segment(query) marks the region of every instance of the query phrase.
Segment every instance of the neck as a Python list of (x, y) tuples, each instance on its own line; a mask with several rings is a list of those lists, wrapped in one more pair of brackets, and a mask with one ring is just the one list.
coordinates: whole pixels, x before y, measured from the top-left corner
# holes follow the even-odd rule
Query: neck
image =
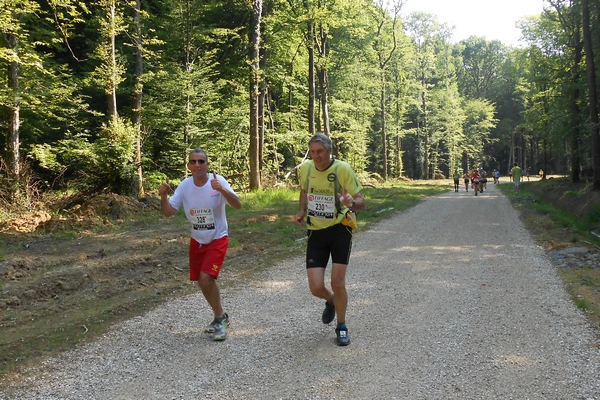
[(208, 180), (208, 176), (205, 174), (206, 175), (197, 176), (193, 176), (195, 186), (201, 186), (205, 185)]
[(316, 169), (321, 172), (326, 170), (333, 164), (334, 160), (332, 157), (329, 161), (329, 162), (325, 168), (321, 170), (322, 169), (319, 169), (315, 164), (315, 169)]

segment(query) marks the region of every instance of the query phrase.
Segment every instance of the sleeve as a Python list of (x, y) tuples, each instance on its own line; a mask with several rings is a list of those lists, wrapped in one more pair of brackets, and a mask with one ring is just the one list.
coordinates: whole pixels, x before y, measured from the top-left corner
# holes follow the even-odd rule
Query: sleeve
[(173, 195), (169, 198), (169, 202), (172, 207), (177, 210), (179, 210), (183, 202), (183, 194), (185, 182), (186, 181), (182, 181), (176, 188)]
[(343, 189), (344, 188), (347, 189), (349, 194), (353, 196), (360, 192), (363, 188), (358, 179), (356, 175), (352, 169), (349, 164), (345, 163), (342, 170), (343, 174), (339, 179)]
[(300, 189), (304, 189), (305, 191), (307, 189), (305, 184), (307, 167), (307, 162), (305, 161), (306, 162), (302, 163), (298, 169), (298, 177), (299, 185)]

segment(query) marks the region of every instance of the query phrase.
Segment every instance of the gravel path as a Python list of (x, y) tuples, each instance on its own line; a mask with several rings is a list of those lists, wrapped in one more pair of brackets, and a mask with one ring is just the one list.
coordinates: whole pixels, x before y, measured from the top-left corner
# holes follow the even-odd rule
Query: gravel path
[[(170, 302), (144, 316), (122, 323), (103, 338), (29, 371), (21, 382), (0, 388), (0, 399), (354, 399), (600, 399), (600, 338), (569, 299), (552, 264), (523, 227), (508, 200), (491, 185), (484, 194), (474, 197), (472, 191), (439, 195), (356, 235), (347, 279), (350, 301), (347, 319), (352, 344), (344, 348), (334, 345), (334, 327), (320, 323), (323, 302), (309, 295), (303, 258), (291, 259), (254, 280), (241, 282), (223, 292), (224, 303), (233, 323), (229, 338), (224, 342), (213, 342), (201, 330), (212, 318), (200, 294)], [(224, 271), (222, 278), (231, 282), (237, 278)]]

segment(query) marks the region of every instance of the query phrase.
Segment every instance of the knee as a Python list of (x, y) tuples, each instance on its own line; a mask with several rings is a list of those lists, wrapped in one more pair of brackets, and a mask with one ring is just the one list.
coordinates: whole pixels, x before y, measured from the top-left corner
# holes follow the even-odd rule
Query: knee
[(310, 284), (309, 287), (311, 294), (318, 297), (322, 295), (323, 291), (325, 290), (325, 286), (322, 284)]
[(343, 279), (332, 279), (331, 284), (332, 289), (334, 293), (339, 293), (346, 290), (345, 284), (345, 280)]
[(205, 273), (201, 273), (199, 278), (198, 283), (201, 289), (208, 289), (214, 284), (215, 280), (213, 277)]

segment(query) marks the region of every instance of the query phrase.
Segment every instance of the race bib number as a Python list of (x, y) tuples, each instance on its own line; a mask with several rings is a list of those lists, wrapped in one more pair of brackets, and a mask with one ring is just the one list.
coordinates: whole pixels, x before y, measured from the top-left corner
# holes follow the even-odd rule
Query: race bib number
[(188, 219), (191, 223), (194, 230), (215, 230), (215, 220), (213, 210), (212, 208), (207, 208), (205, 209), (190, 209)]
[(309, 194), (308, 197), (308, 216), (313, 218), (328, 219), (334, 219), (335, 205), (335, 200), (334, 196), (328, 196)]

